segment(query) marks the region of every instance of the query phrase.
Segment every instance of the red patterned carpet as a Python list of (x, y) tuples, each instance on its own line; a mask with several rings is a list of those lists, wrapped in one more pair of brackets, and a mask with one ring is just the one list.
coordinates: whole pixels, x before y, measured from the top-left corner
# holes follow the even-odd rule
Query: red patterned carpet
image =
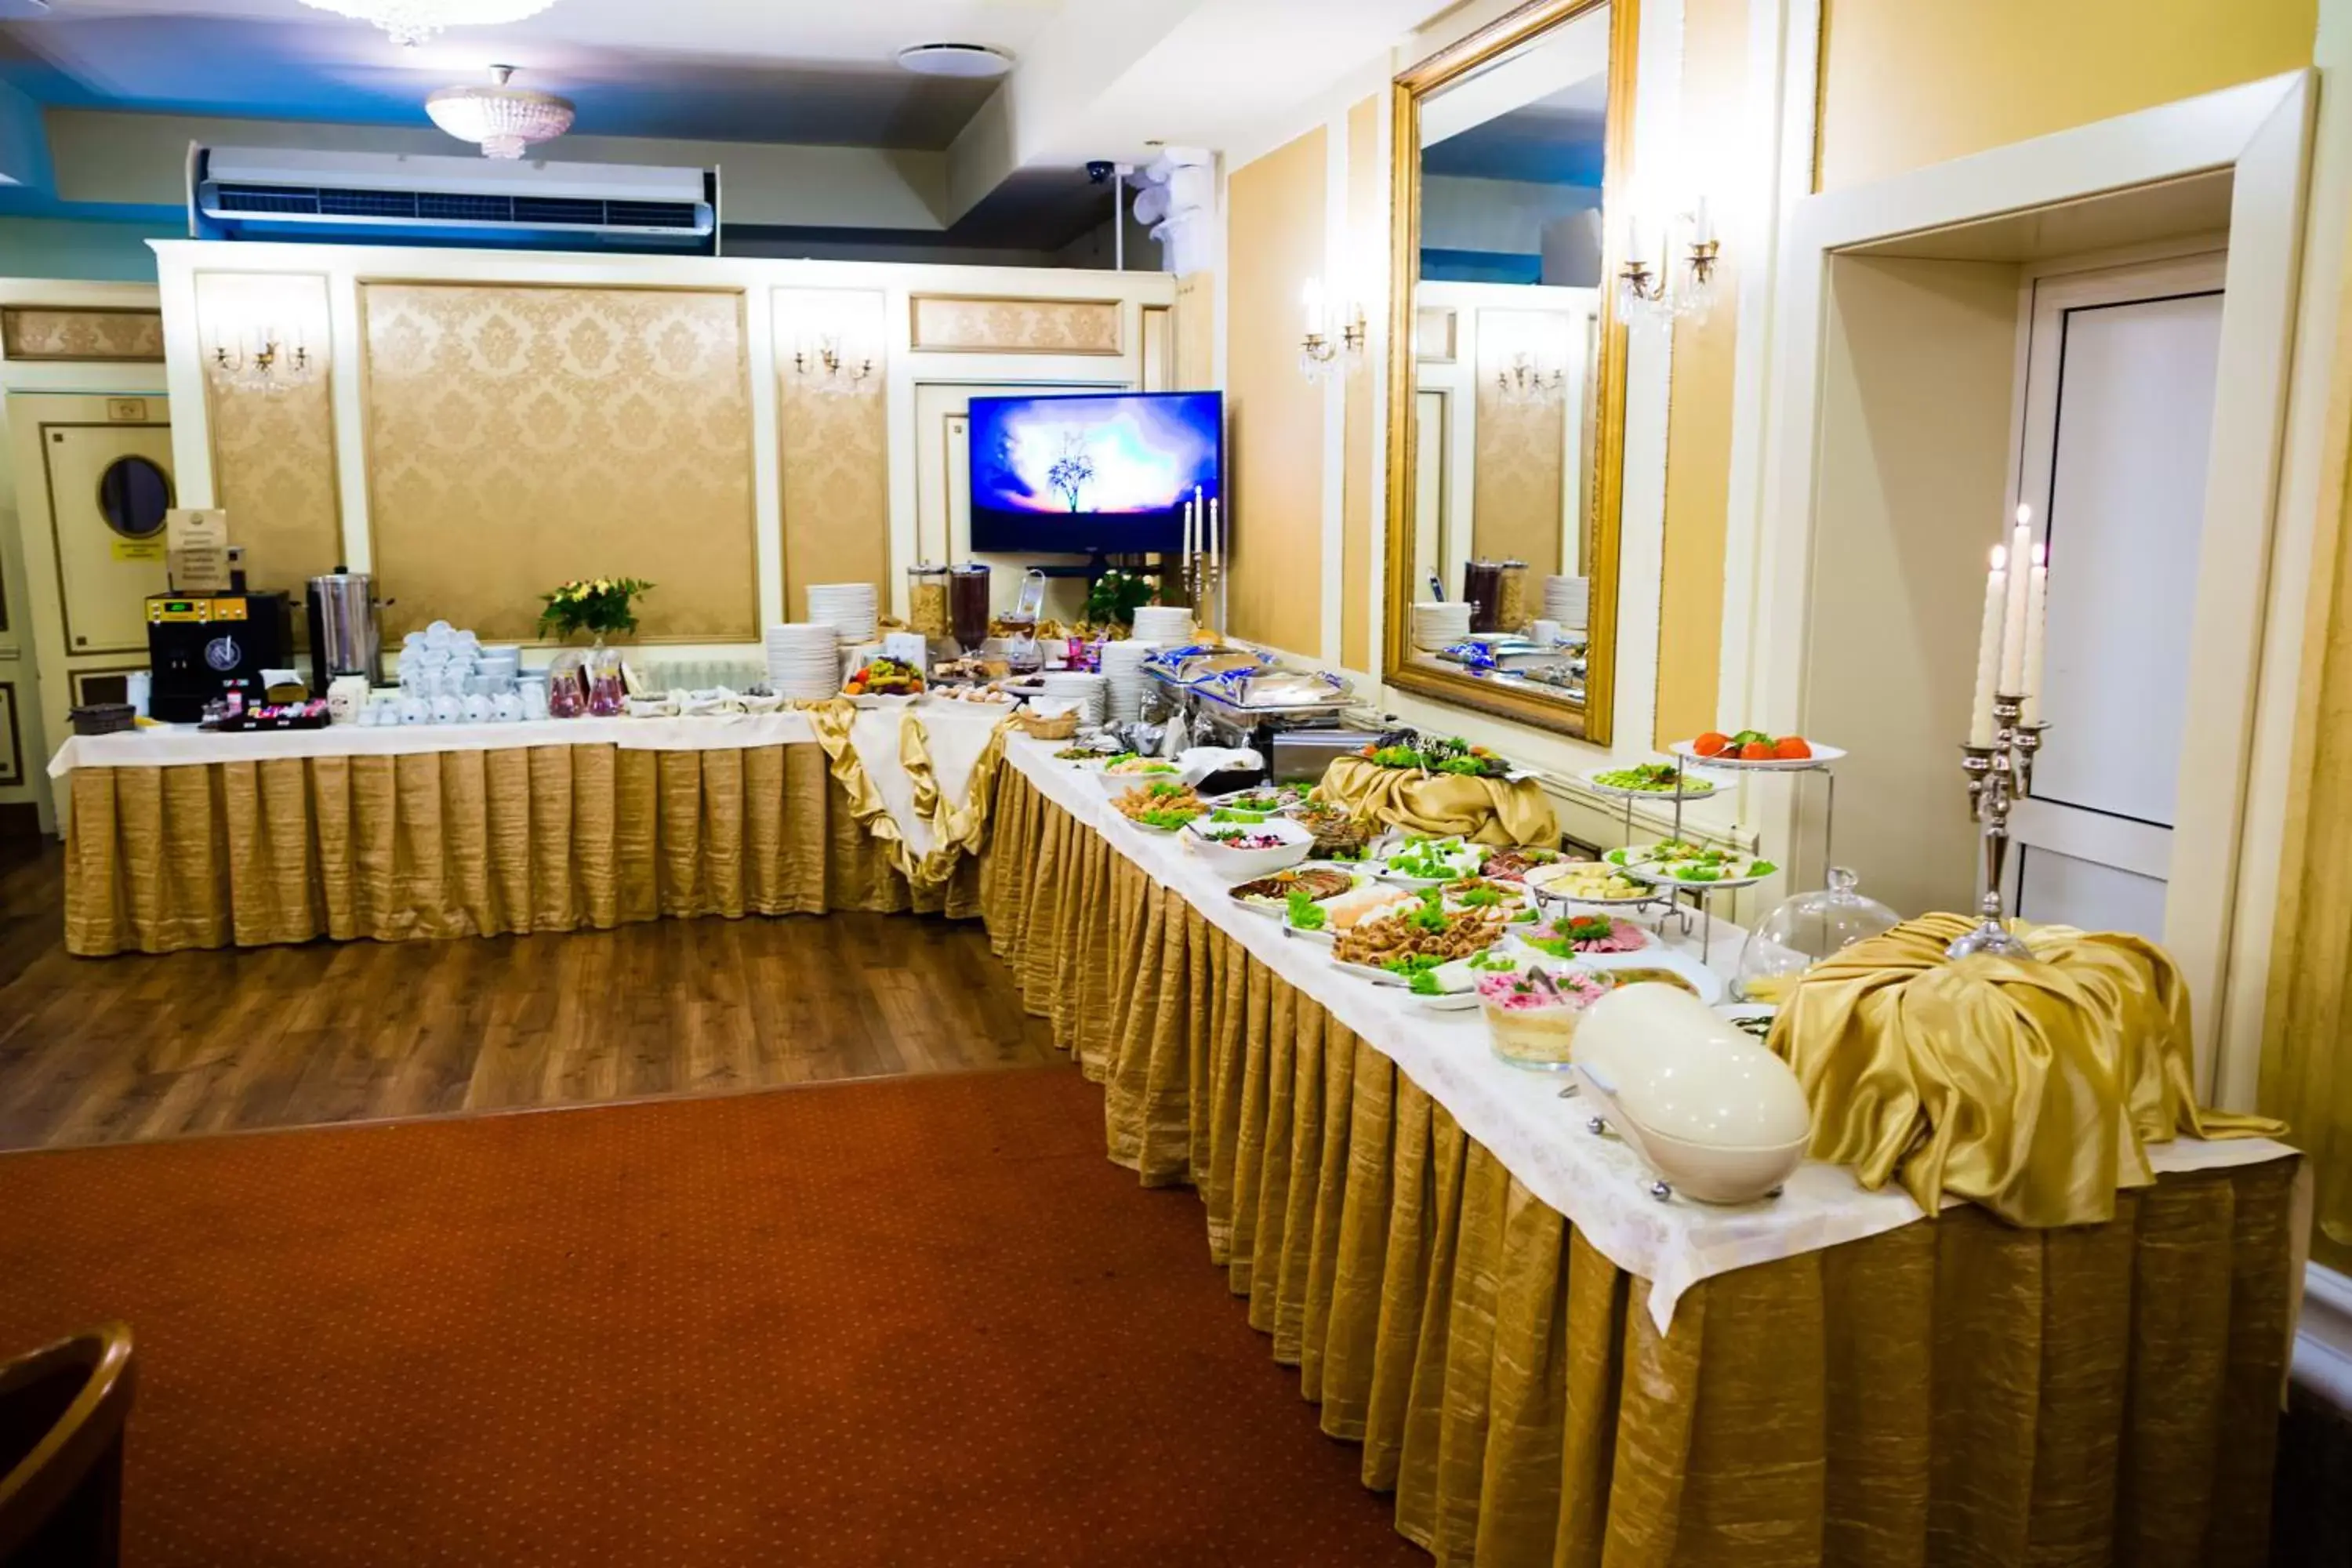
[(113, 1316), (132, 1323), (142, 1363), (127, 1483), (126, 1561), (132, 1568), (181, 1564), (1222, 1564), (1425, 1563), (1357, 1480), (1358, 1449), (1329, 1440), (1206, 1260), (1199, 1204), (1189, 1193), (1146, 1192), (1102, 1158), (1098, 1091), (1070, 1070), (1037, 1070), (892, 1080), (719, 1099), (0, 1156), (0, 1353)]

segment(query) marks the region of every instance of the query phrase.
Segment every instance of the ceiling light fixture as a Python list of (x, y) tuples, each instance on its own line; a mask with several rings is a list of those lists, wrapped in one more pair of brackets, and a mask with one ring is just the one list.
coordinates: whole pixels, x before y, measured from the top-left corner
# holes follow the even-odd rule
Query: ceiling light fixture
[(494, 86), (453, 86), (436, 90), (425, 99), (425, 110), (436, 126), (459, 140), (478, 143), (486, 158), (520, 159), (530, 145), (560, 137), (572, 126), (575, 107), (570, 100), (552, 94), (510, 88), (508, 84), (516, 68), (495, 64), (489, 68)]
[(1014, 60), (1008, 53), (990, 47), (965, 43), (927, 43), (902, 49), (896, 58), (901, 68), (917, 74), (965, 79), (990, 79), (1003, 76), (1013, 68)]
[(376, 25), (404, 47), (416, 47), (451, 26), (495, 26), (522, 20), (547, 9), (555, 0), (302, 0), (308, 5)]

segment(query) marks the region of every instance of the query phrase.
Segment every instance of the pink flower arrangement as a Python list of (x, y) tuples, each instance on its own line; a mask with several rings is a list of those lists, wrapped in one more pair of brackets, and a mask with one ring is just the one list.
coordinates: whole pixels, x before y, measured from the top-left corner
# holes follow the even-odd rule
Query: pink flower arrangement
[(1581, 1010), (1604, 994), (1606, 988), (1588, 972), (1573, 969), (1553, 972), (1531, 968), (1523, 973), (1491, 973), (1479, 981), (1478, 993), (1484, 1005), (1507, 1012), (1538, 1011), (1562, 1007)]

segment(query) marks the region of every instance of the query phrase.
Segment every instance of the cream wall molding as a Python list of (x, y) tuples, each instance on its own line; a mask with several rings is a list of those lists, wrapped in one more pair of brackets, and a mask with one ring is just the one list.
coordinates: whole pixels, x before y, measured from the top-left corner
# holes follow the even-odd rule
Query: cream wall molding
[[(2166, 939), (2196, 996), (2200, 1089), (2227, 1106), (2252, 1103), (2279, 832), (2249, 790), (2249, 773), (2285, 774), (2290, 754), (2256, 720), (2259, 692), (2291, 708), (2297, 656), (2276, 661), (2282, 640), (2298, 656), (2309, 522), (2280, 509), (2280, 477), (2316, 459), (2315, 443), (2286, 442), (2307, 161), (2316, 76), (2305, 70), (2015, 144), (1857, 188), (1804, 198), (1791, 212), (1770, 323), (1769, 396), (1742, 408), (1741, 420), (1764, 422), (1760, 508), (1745, 521), (1756, 584), (1747, 677), (1748, 721), (1766, 728), (1801, 729), (1805, 715), (1804, 633), (1809, 611), (1829, 272), (1833, 254), (1851, 247), (2222, 168), (2235, 169), (2220, 379), (2231, 391), (2217, 410), (2205, 515), (2230, 524), (2207, 528), (2195, 638), (2200, 650), (2189, 696), (2189, 731), (2210, 741), (2184, 757)], [(1769, 841), (1793, 842), (1799, 825), (1791, 800), (1767, 825)], [(2324, 365), (2294, 397), (2325, 396)], [(2242, 942), (2257, 933), (2263, 962), (2251, 962)]]
[[(328, 285), (331, 385), (345, 560), (356, 571), (372, 567), (364, 417), (362, 284), (385, 282), (733, 291), (743, 300), (753, 458), (759, 610), (763, 625), (783, 616), (788, 566), (783, 555), (779, 362), (778, 296), (833, 291), (881, 298), (879, 340), (870, 346), (879, 363), (887, 426), (888, 593), (903, 612), (903, 566), (917, 558), (917, 385), (926, 383), (1127, 388), (1143, 384), (1144, 310), (1174, 305), (1176, 280), (1165, 273), (736, 258), (597, 257), (548, 253), (167, 240), (154, 242), (167, 360), (163, 376), (174, 396), (173, 451), (184, 504), (213, 505), (216, 489), (205, 419), (195, 279), (198, 272), (325, 276)], [(913, 301), (918, 296), (985, 299), (1047, 306), (1067, 300), (1116, 307), (1118, 351), (918, 351), (912, 336)], [(690, 658), (698, 648), (689, 644), (662, 651)], [(737, 644), (712, 644), (709, 652), (741, 651)]]

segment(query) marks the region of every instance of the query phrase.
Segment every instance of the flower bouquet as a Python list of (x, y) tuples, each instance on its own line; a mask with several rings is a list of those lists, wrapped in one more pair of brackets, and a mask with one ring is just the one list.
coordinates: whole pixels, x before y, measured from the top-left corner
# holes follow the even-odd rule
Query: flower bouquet
[(634, 632), (637, 625), (634, 600), (655, 588), (653, 583), (633, 578), (602, 578), (567, 582), (542, 595), (543, 607), (538, 620), (538, 634), (562, 641), (584, 630), (598, 637)]

